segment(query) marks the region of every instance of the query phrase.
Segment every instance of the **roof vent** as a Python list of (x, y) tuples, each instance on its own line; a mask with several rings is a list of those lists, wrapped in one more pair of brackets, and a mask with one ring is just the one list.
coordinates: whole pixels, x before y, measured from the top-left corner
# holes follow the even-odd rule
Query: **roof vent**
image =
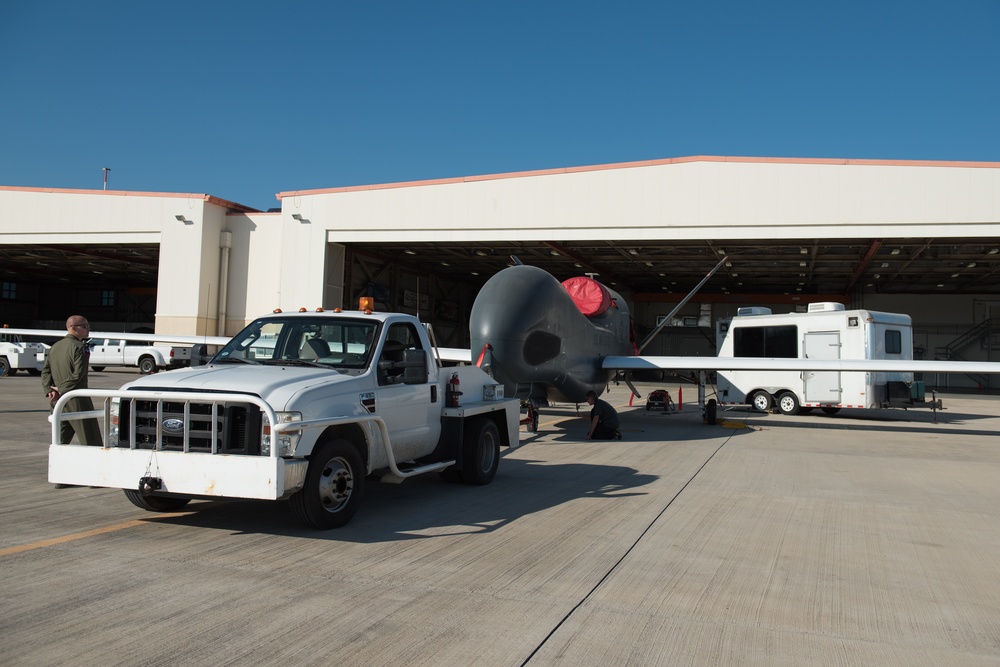
[(772, 314), (771, 308), (756, 306), (750, 307), (742, 307), (737, 310), (737, 316), (747, 316), (768, 315)]
[(825, 312), (844, 311), (845, 308), (844, 304), (836, 302), (817, 302), (817, 303), (809, 303), (807, 312), (811, 313), (816, 312)]

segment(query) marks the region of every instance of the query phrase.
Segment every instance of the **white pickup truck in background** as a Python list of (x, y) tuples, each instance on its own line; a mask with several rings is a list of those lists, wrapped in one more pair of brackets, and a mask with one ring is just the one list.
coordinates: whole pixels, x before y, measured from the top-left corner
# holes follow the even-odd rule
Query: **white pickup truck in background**
[(122, 366), (137, 367), (142, 374), (150, 374), (162, 369), (177, 368), (191, 365), (192, 357), (192, 346), (173, 346), (165, 344), (148, 343), (107, 338), (91, 338), (88, 343), (90, 347), (90, 365), (93, 370), (99, 372), (110, 366)]
[(49, 349), (48, 345), (37, 342), (24, 342), (19, 335), (0, 333), (0, 377), (11, 375), (22, 369), (33, 375), (40, 375)]

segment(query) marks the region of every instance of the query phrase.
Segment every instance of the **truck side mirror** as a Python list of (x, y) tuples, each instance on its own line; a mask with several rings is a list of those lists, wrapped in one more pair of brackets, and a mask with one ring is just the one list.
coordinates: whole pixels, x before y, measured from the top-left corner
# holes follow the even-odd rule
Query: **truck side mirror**
[(416, 349), (408, 349), (404, 351), (403, 367), (403, 384), (424, 384), (427, 380), (427, 355), (424, 350)]

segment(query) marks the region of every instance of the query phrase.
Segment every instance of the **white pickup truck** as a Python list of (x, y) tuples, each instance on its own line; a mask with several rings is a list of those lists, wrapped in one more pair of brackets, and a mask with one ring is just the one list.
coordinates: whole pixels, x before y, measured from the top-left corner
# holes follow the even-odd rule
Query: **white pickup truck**
[(20, 335), (6, 334), (0, 334), (0, 377), (11, 375), (22, 369), (33, 375), (40, 375), (42, 371), (49, 346), (42, 343), (22, 341)]
[(191, 347), (154, 344), (108, 338), (93, 338), (88, 341), (90, 349), (90, 365), (93, 370), (99, 372), (110, 366), (124, 366), (137, 367), (141, 373), (148, 375), (162, 369), (185, 367), (191, 364)]
[[(438, 471), (445, 480), (483, 486), (494, 479), (502, 446), (516, 447), (519, 442), (519, 401), (502, 399), (502, 388), (477, 366), (442, 367), (426, 328), (411, 315), (361, 312), (276, 313), (257, 319), (225, 345), (207, 365), (141, 378), (114, 391), (90, 389), (67, 393), (54, 406), (49, 463), (50, 483), (121, 488), (133, 504), (151, 511), (176, 511), (194, 498), (224, 497), (287, 500), (297, 520), (313, 528), (328, 529), (346, 524), (356, 512), (369, 475), (396, 482), (417, 474)], [(59, 423), (83, 414), (104, 417), (104, 447), (58, 444)], [(89, 395), (104, 408), (91, 413), (63, 413), (64, 402), (75, 395)]]

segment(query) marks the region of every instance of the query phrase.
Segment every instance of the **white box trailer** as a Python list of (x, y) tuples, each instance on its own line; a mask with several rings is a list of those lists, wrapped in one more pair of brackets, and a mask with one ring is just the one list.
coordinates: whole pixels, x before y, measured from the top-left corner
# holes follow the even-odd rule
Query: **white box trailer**
[[(886, 359), (913, 360), (912, 324), (909, 315), (862, 310), (847, 310), (841, 303), (813, 303), (807, 311), (773, 315), (769, 309), (760, 307), (740, 308), (734, 318), (718, 320), (717, 327), (718, 357), (744, 357), (822, 359)], [(750, 404), (757, 411), (768, 411), (774, 406), (783, 414), (792, 414), (817, 408), (831, 414), (842, 408), (912, 407), (924, 401), (923, 383), (914, 383), (912, 372), (868, 372), (756, 370), (752, 371), (719, 371), (717, 378), (717, 400), (720, 405)]]

